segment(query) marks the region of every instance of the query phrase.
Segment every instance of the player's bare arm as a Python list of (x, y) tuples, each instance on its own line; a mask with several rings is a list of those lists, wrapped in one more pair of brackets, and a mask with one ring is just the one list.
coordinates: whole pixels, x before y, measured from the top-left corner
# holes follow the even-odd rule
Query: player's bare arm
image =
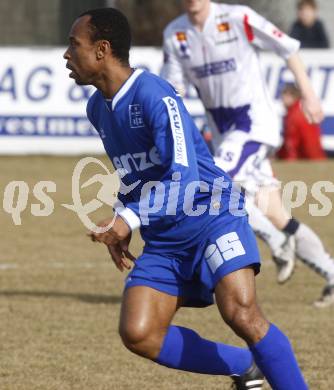
[(294, 53), (288, 58), (287, 63), (288, 67), (294, 75), (296, 81), (301, 92), (302, 98), (302, 104), (304, 112), (307, 118), (310, 123), (319, 123), (323, 120), (324, 116), (322, 108), (320, 102), (315, 93), (313, 89), (303, 63), (298, 53)]

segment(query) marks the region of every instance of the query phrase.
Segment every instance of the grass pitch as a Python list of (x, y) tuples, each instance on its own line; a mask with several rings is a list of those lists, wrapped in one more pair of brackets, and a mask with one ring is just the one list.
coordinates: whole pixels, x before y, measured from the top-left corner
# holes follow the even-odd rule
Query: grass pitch
[[(225, 378), (173, 371), (157, 365), (133, 355), (122, 346), (117, 334), (119, 312), (124, 275), (113, 266), (104, 247), (90, 242), (85, 235), (86, 231), (78, 217), (72, 212), (61, 207), (61, 203), (71, 203), (71, 175), (78, 158), (34, 157), (0, 157), (2, 173), (0, 180), (2, 198), (6, 184), (14, 180), (23, 180), (28, 183), (30, 190), (27, 208), (21, 215), (23, 225), (15, 226), (10, 215), (1, 210), (0, 293), (0, 335), (1, 339), (0, 356), (0, 390), (105, 390), (113, 389), (170, 390), (229, 389), (230, 381)], [(311, 306), (312, 301), (318, 296), (323, 285), (323, 281), (300, 263), (292, 280), (282, 288), (275, 283), (275, 270), (269, 258), (269, 251), (261, 245), (263, 261), (262, 273), (257, 278), (259, 299), (268, 318), (283, 328), (290, 338), (311, 389), (326, 390), (333, 388), (334, 372), (333, 348), (334, 344), (333, 308), (318, 310)], [(243, 345), (221, 320), (215, 307), (204, 309), (182, 309), (176, 316), (175, 323), (194, 328), (203, 336), (219, 341)], [(303, 180), (310, 186), (313, 182), (321, 180), (334, 181), (334, 161), (320, 163), (275, 163), (275, 170), (282, 181)], [(47, 217), (35, 217), (30, 214), (30, 203), (38, 203), (31, 190), (39, 180), (53, 180), (58, 190), (50, 195), (55, 205), (54, 213)], [(334, 210), (326, 217), (310, 217), (308, 213), (308, 203), (317, 203), (310, 197), (305, 205), (295, 210), (294, 215), (305, 221), (321, 235), (328, 250), (334, 253), (333, 222)], [(87, 201), (95, 198), (99, 186), (93, 186), (85, 190), (84, 197)], [(136, 234), (132, 243), (132, 250), (138, 255), (141, 251), (142, 243)], [(107, 215), (108, 210), (103, 208), (95, 212), (94, 218), (98, 219)], [(328, 195), (334, 203), (334, 193)], [(87, 178), (92, 176), (88, 170)]]

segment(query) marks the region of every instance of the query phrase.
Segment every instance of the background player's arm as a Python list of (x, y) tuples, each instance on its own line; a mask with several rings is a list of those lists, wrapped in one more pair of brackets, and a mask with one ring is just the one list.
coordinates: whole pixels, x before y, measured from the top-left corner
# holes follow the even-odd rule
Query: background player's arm
[(293, 53), (287, 60), (287, 64), (289, 68), (294, 75), (297, 84), (300, 90), (302, 98), (302, 107), (304, 112), (307, 119), (310, 123), (320, 123), (323, 119), (324, 116), (319, 99), (316, 96), (307, 74), (303, 63), (298, 53)]
[(305, 68), (298, 53), (300, 43), (281, 31), (273, 24), (251, 9), (246, 7), (239, 8), (244, 11), (239, 16), (238, 21), (242, 21), (244, 32), (249, 42), (255, 46), (261, 49), (273, 51), (286, 60), (287, 65), (293, 74), (302, 96), (302, 106), (308, 121), (312, 123), (319, 123), (323, 118), (323, 114), (319, 100), (316, 96), (306, 72)]
[(173, 35), (164, 32), (163, 43), (163, 56), (164, 54), (163, 65), (160, 74), (162, 78), (163, 78), (172, 84), (178, 91), (183, 97), (186, 92), (187, 81), (184, 72), (181, 61), (175, 51), (175, 48), (173, 44)]

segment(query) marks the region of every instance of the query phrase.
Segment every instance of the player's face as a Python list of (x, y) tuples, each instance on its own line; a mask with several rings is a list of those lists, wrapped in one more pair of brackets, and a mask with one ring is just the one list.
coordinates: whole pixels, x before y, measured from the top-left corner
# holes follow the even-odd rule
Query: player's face
[(207, 7), (210, 2), (210, 0), (183, 0), (183, 4), (184, 8), (188, 13), (193, 14), (199, 13)]
[(285, 108), (287, 109), (293, 105), (296, 101), (296, 97), (291, 94), (292, 93), (287, 92), (283, 92), (281, 98), (282, 98), (282, 102)]
[(314, 8), (308, 5), (304, 5), (306, 6), (301, 7), (298, 12), (298, 17), (301, 22), (306, 26), (311, 27), (314, 23), (317, 17), (317, 10)]
[(97, 47), (96, 43), (92, 42), (89, 33), (89, 28), (88, 24), (90, 16), (85, 15), (85, 16), (78, 18), (74, 23), (70, 31), (69, 38), (69, 45), (63, 57), (67, 60), (66, 67), (71, 70), (69, 77), (74, 79), (77, 84), (82, 85), (87, 85), (92, 84), (99, 72), (99, 66), (100, 64), (97, 57)]

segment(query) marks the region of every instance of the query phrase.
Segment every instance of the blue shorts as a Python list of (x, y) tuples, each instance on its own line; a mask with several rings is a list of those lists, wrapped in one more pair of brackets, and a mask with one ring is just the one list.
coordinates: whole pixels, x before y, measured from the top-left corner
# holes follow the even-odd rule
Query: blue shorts
[(213, 303), (213, 292), (218, 281), (228, 274), (240, 269), (252, 266), (257, 274), (260, 269), (260, 259), (255, 236), (249, 225), (247, 216), (229, 218), (227, 222), (223, 216), (217, 216), (203, 231), (200, 242), (184, 250), (164, 253), (163, 248), (159, 251), (151, 249), (146, 244), (143, 254), (136, 260), (135, 265), (126, 280), (125, 289), (135, 286), (147, 286), (171, 295), (182, 297), (184, 302), (184, 306), (201, 307), (207, 306)]

